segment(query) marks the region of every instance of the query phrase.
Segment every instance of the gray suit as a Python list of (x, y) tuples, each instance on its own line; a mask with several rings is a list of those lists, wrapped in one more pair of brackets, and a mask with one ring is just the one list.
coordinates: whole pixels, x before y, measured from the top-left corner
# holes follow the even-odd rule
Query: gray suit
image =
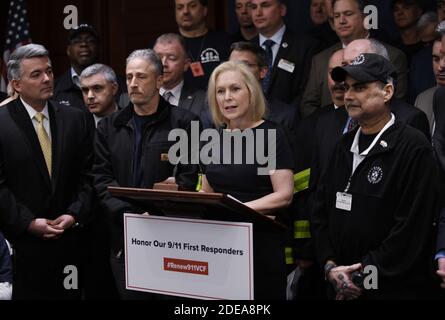
[[(300, 108), (301, 117), (306, 117), (318, 109), (325, 106), (332, 104), (331, 98), (327, 82), (329, 60), (333, 53), (343, 47), (340, 41), (338, 43), (323, 51), (316, 55), (312, 60), (311, 70)], [(390, 45), (384, 44), (388, 52), (390, 59), (397, 71), (398, 77), (396, 97), (402, 99), (406, 96), (407, 90), (407, 60), (405, 54), (398, 49)]]
[(427, 116), (430, 126), (430, 132), (432, 133), (435, 120), (435, 118), (433, 110), (433, 101), (434, 95), (438, 87), (436, 86), (435, 86), (424, 91), (417, 96), (415, 103), (415, 107), (416, 107), (424, 112)]

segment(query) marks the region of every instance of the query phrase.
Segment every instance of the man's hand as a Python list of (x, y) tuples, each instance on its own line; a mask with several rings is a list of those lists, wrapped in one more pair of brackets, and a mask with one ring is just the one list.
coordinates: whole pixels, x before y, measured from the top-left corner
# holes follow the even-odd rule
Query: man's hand
[(437, 274), (441, 279), (442, 281), (441, 286), (444, 290), (445, 288), (445, 258), (439, 258), (438, 261), (438, 269)]
[(175, 177), (169, 177), (169, 178), (162, 182), (160, 183), (169, 184), (176, 184), (176, 180)]
[(363, 291), (355, 285), (352, 281), (352, 273), (358, 271), (362, 269), (361, 263), (350, 266), (341, 266), (334, 268), (329, 272), (328, 277), (329, 282), (332, 284), (337, 293), (336, 300), (353, 300), (359, 298)]
[(28, 227), (28, 232), (38, 237), (42, 237), (44, 239), (56, 239), (62, 235), (64, 231), (63, 229), (57, 226), (53, 226), (52, 224), (53, 222), (49, 220), (45, 219), (34, 219), (36, 220), (32, 220), (32, 221)]
[(73, 216), (66, 214), (68, 215), (63, 215), (59, 217), (55, 220), (51, 222), (51, 226), (52, 226), (57, 229), (59, 229), (66, 230), (70, 228), (75, 224), (75, 220)]

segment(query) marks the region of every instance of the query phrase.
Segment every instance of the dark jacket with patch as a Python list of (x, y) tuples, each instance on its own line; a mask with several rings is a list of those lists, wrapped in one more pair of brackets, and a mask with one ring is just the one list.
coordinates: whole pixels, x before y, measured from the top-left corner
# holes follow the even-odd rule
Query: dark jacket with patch
[(176, 142), (167, 141), (170, 131), (177, 128), (186, 130), (190, 134), (191, 121), (199, 121), (197, 116), (181, 108), (173, 107), (162, 99), (160, 100), (156, 117), (143, 128), (142, 139), (142, 145), (141, 166), (143, 177), (141, 186), (135, 186), (133, 178), (133, 166), (135, 154), (135, 133), (132, 119), (135, 107), (131, 104), (123, 110), (103, 119), (98, 125), (95, 142), (95, 163), (93, 168), (95, 189), (111, 224), (112, 245), (115, 250), (121, 249), (123, 244), (123, 214), (127, 212), (137, 212), (141, 210), (134, 205), (112, 196), (107, 190), (108, 186), (152, 188), (155, 183), (161, 182), (172, 176), (176, 172), (176, 179), (179, 186), (183, 189), (191, 191), (195, 190), (198, 178), (198, 165), (178, 165), (176, 169), (165, 155), (168, 154), (169, 150)]
[(336, 148), (328, 170), (322, 180), (317, 192), (317, 199), (312, 218), (312, 224), (318, 259), (323, 264), (330, 258), (340, 265), (351, 265), (357, 263), (376, 266), (378, 270), (379, 290), (365, 293), (381, 295), (385, 293), (403, 292), (405, 295), (410, 292), (415, 294), (428, 283), (429, 267), (432, 251), (433, 221), (436, 208), (436, 179), (437, 173), (431, 146), (421, 133), (397, 121), (383, 135), (352, 176), (349, 192), (352, 196), (352, 211), (336, 209), (336, 193), (345, 191), (352, 171), (353, 155), (350, 151), (357, 129), (343, 136)]

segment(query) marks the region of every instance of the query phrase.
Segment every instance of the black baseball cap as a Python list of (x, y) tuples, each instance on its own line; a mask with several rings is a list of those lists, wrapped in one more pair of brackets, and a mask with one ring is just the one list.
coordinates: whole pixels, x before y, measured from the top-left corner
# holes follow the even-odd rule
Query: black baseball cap
[(86, 23), (83, 23), (72, 29), (71, 30), (69, 36), (69, 41), (71, 41), (77, 37), (80, 33), (88, 33), (92, 35), (96, 40), (98, 43), (100, 39), (98, 35), (94, 28), (90, 25)]
[(390, 61), (380, 55), (372, 53), (365, 53), (367, 54), (362, 54), (357, 57), (347, 66), (337, 67), (332, 70), (331, 76), (334, 81), (339, 82), (344, 82), (347, 75), (351, 76), (355, 80), (361, 83), (380, 81), (386, 84), (389, 77), (393, 78), (395, 82), (397, 79), (397, 74), (395, 69)]

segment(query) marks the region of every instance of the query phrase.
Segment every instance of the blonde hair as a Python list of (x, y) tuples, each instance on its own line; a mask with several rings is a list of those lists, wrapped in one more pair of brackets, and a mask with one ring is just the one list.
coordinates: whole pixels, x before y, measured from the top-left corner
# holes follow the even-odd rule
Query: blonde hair
[(214, 70), (209, 80), (208, 93), (208, 101), (213, 121), (216, 126), (219, 127), (224, 124), (228, 124), (228, 120), (223, 116), (218, 106), (218, 103), (216, 97), (216, 82), (219, 76), (224, 73), (230, 71), (237, 72), (241, 77), (248, 89), (249, 93), (249, 108), (252, 112), (252, 121), (255, 122), (260, 121), (264, 117), (266, 109), (266, 101), (260, 84), (247, 65), (243, 62), (229, 61), (221, 64)]

